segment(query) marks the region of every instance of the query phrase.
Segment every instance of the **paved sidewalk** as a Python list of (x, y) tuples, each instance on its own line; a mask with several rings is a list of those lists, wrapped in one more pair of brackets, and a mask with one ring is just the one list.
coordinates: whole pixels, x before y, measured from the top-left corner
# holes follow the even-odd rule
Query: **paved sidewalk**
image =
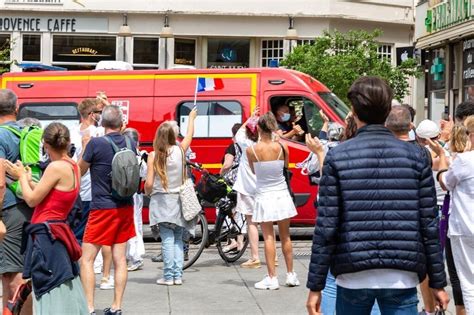
[[(183, 286), (160, 286), (155, 283), (156, 279), (162, 275), (162, 263), (152, 263), (149, 258), (145, 259), (145, 266), (143, 270), (129, 273), (129, 279), (125, 293), (123, 309), (124, 314), (234, 314), (244, 315), (251, 314), (306, 314), (305, 305), (307, 294), (305, 285), (310, 255), (311, 241), (296, 241), (294, 245), (294, 269), (298, 275), (301, 286), (293, 288), (284, 287), (286, 269), (283, 257), (280, 249), (278, 249), (279, 263), (278, 271), (281, 288), (275, 291), (265, 291), (255, 290), (253, 286), (255, 282), (260, 281), (266, 273), (266, 265), (259, 269), (242, 269), (238, 265), (248, 257), (243, 258), (234, 265), (226, 266), (214, 246), (205, 250), (198, 261), (190, 268), (185, 271)], [(109, 306), (113, 296), (113, 291), (96, 290), (96, 305), (97, 311)], [(147, 256), (158, 253), (160, 248), (158, 243), (146, 243)], [(449, 311), (454, 314), (454, 306), (451, 301)], [(260, 254), (263, 260), (263, 247)], [(419, 307), (421, 311), (421, 302)]]

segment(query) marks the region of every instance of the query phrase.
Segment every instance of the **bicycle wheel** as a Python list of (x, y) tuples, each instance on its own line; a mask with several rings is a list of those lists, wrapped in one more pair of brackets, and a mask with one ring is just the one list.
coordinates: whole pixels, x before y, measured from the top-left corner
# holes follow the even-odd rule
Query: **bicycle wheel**
[[(185, 258), (187, 252), (188, 259), (184, 263), (183, 270), (188, 268), (195, 263), (203, 251), (207, 243), (208, 235), (208, 228), (207, 219), (202, 211), (198, 216), (198, 220), (196, 224), (195, 231), (195, 236), (190, 237), (189, 241), (185, 242)], [(187, 250), (186, 248), (187, 244)]]
[[(242, 229), (247, 222), (243, 219), (240, 225), (234, 220), (226, 216), (218, 231), (215, 232), (217, 233), (216, 240), (216, 244), (219, 254), (223, 260), (229, 263), (235, 262), (244, 254), (249, 243), (248, 234), (241, 233)], [(226, 251), (225, 247), (236, 241), (240, 234), (243, 239), (243, 247), (239, 250), (236, 248)]]

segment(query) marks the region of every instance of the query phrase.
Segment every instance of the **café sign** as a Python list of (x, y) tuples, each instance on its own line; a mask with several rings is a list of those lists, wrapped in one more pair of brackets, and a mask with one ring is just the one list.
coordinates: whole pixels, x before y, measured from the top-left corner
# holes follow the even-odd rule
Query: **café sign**
[(427, 32), (435, 32), (463, 22), (469, 20), (473, 17), (474, 11), (474, 0), (448, 0), (434, 6), (427, 11), (427, 16), (425, 20), (425, 24)]
[(87, 32), (108, 32), (108, 19), (104, 18), (93, 18), (55, 17), (30, 17), (26, 16), (18, 17), (10, 17), (0, 16), (0, 31), (34, 32), (59, 32), (64, 33)]

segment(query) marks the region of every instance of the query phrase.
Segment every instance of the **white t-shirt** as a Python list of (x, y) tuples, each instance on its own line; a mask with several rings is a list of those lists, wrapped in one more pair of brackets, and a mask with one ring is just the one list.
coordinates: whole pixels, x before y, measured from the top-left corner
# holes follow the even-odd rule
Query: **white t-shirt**
[[(80, 124), (77, 129), (71, 131), (71, 141), (74, 145), (76, 149), (73, 159), (77, 162), (83, 150), (82, 145), (82, 138), (87, 132), (92, 137), (97, 137), (104, 136), (106, 130), (102, 127), (96, 127), (92, 125), (82, 131), (81, 129), (82, 124)], [(80, 196), (82, 201), (92, 201), (91, 190), (91, 184), (90, 171), (88, 170), (86, 174), (83, 175), (81, 179)]]
[(442, 174), (446, 187), (452, 193), (451, 198), (451, 213), (449, 219), (449, 235), (456, 236), (474, 236), (474, 151), (467, 152), (458, 154), (451, 165), (448, 171)]
[(251, 196), (255, 195), (256, 189), (256, 176), (252, 171), (250, 167), (246, 152), (246, 149), (256, 144), (252, 140), (248, 139), (245, 132), (245, 128), (240, 128), (235, 136), (235, 142), (241, 147), (242, 152), (237, 173), (237, 177), (236, 181), (233, 186), (234, 190), (244, 195)]
[(337, 285), (348, 289), (404, 289), (413, 288), (418, 285), (419, 281), (417, 273), (408, 271), (393, 269), (373, 269), (352, 273), (337, 275), (336, 282)]

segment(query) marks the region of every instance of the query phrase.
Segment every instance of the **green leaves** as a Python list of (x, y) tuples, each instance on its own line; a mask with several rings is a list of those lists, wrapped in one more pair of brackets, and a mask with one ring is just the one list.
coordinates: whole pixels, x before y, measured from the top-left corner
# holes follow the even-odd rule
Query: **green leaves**
[(369, 75), (379, 76), (386, 79), (394, 90), (395, 98), (400, 101), (409, 93), (409, 85), (407, 79), (411, 76), (419, 77), (422, 73), (418, 66), (416, 60), (410, 58), (397, 67), (393, 66), (389, 60), (379, 56), (378, 51), (379, 43), (375, 40), (383, 33), (379, 30), (369, 32), (358, 30), (354, 30), (347, 33), (342, 33), (338, 31), (331, 32), (327, 31), (311, 45), (298, 46), (289, 54), (285, 58), (281, 64), (289, 68), (306, 73), (322, 82), (345, 102), (349, 104), (346, 95), (352, 83), (361, 76)]
[(6, 42), (0, 42), (0, 74), (6, 72), (10, 70), (10, 65), (13, 63), (10, 60), (11, 45), (12, 43), (8, 40), (4, 41)]

